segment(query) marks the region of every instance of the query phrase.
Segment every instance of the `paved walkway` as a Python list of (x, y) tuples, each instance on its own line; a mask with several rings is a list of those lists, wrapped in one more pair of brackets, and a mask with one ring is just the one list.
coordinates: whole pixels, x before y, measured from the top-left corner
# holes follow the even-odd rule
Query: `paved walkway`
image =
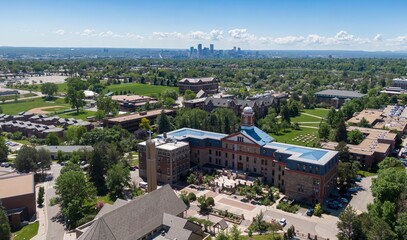
[[(44, 203), (42, 207), (40, 209), (37, 205), (37, 219), (39, 222), (39, 227), (37, 235), (33, 238), (31, 239), (36, 240), (46, 240), (47, 230), (47, 223), (48, 225), (47, 216), (47, 202), (48, 200), (45, 193), (44, 196)], [(41, 183), (36, 186), (36, 190), (37, 196), (35, 197), (38, 197), (39, 187), (44, 186), (44, 191), (46, 187), (46, 183)]]
[(322, 117), (311, 114), (302, 112), (301, 114), (307, 115), (313, 117), (320, 119), (325, 119)]
[(315, 129), (320, 129), (318, 127), (312, 126), (302, 125), (298, 125), (301, 127)]

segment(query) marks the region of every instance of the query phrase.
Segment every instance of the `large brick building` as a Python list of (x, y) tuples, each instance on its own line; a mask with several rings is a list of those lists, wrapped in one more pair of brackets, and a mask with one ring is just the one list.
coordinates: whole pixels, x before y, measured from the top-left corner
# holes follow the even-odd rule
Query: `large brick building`
[[(274, 142), (273, 138), (258, 128), (254, 126), (254, 113), (252, 108), (246, 107), (242, 114), (242, 126), (239, 132), (229, 135), (186, 128), (173, 131), (158, 137), (163, 141), (170, 139), (178, 144), (181, 142), (188, 143), (190, 158), (190, 164), (203, 169), (223, 168), (245, 173), (260, 178), (266, 183), (276, 186), (291, 198), (315, 203), (322, 202), (328, 195), (330, 191), (336, 187), (337, 169), (338, 161), (337, 152), (328, 150), (311, 148)], [(179, 154), (171, 151), (167, 153), (168, 159), (160, 168), (168, 171), (171, 164), (177, 173), (177, 165), (172, 162), (180, 158)], [(139, 149), (140, 171), (141, 177), (145, 171), (145, 162), (143, 158), (145, 150)]]
[(36, 200), (34, 180), (34, 173), (20, 174), (16, 172), (12, 172), (0, 171), (0, 200), (2, 204), (5, 209), (11, 226), (13, 230), (19, 229), (22, 221), (28, 221), (35, 215), (36, 211)]
[(336, 108), (340, 108), (344, 103), (351, 100), (352, 99), (357, 98), (361, 98), (365, 96), (365, 94), (362, 94), (358, 92), (353, 91), (339, 90), (322, 90), (324, 91), (317, 92), (314, 94), (316, 98), (316, 102), (319, 103), (324, 103)]
[(205, 77), (203, 78), (185, 78), (181, 79), (178, 83), (179, 91), (182, 95), (188, 89), (196, 93), (197, 93), (202, 90), (209, 94), (212, 94), (217, 93), (218, 89), (218, 81), (216, 78), (210, 77)]

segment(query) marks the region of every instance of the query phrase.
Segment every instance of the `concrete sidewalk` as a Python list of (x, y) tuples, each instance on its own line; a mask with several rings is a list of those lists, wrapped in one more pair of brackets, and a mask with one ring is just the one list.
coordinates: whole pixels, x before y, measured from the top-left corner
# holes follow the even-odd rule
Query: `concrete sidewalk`
[[(46, 198), (46, 194), (44, 194), (44, 203), (42, 207), (40, 209), (37, 205), (37, 218), (39, 222), (39, 227), (37, 235), (33, 238), (31, 239), (36, 240), (46, 240), (48, 223), (47, 216), (47, 203), (48, 199)], [(37, 200), (39, 189), (39, 187), (43, 186), (45, 190), (47, 186), (47, 184), (45, 183), (41, 183), (36, 186), (36, 194), (37, 194), (36, 198)]]

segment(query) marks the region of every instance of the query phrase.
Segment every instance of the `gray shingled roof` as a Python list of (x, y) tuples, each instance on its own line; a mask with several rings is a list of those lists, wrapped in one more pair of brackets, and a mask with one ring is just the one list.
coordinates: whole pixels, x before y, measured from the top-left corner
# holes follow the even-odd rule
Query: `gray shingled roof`
[[(89, 240), (110, 239), (131, 240), (140, 238), (163, 224), (164, 213), (175, 215), (180, 214), (186, 210), (186, 206), (177, 196), (169, 185), (162, 186), (163, 187), (145, 195), (139, 197), (120, 207), (113, 211), (107, 213), (95, 220), (92, 224), (77, 240)], [(110, 235), (107, 239), (104, 234)]]
[(362, 94), (358, 92), (353, 91), (339, 90), (325, 90), (315, 93), (316, 96), (334, 97), (341, 98), (360, 98), (365, 96), (365, 94)]
[(93, 147), (91, 146), (84, 146), (81, 145), (77, 146), (36, 146), (36, 148), (37, 150), (41, 148), (43, 148), (51, 152), (56, 152), (61, 151), (65, 153), (72, 153), (72, 152), (80, 150), (80, 149), (93, 150)]

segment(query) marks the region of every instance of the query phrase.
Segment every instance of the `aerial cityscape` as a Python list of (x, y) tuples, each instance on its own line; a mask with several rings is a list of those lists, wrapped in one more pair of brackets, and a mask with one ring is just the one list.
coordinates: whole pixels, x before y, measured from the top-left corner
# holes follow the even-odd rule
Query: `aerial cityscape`
[(374, 0), (312, 1), (289, 0), (285, 1), (186, 1), (182, 0), (122, 1), (32, 1), (23, 0), (1, 2), (0, 61), (0, 240), (281, 240), (291, 239), (306, 240), (407, 240), (407, 39), (405, 11), (407, 2)]

